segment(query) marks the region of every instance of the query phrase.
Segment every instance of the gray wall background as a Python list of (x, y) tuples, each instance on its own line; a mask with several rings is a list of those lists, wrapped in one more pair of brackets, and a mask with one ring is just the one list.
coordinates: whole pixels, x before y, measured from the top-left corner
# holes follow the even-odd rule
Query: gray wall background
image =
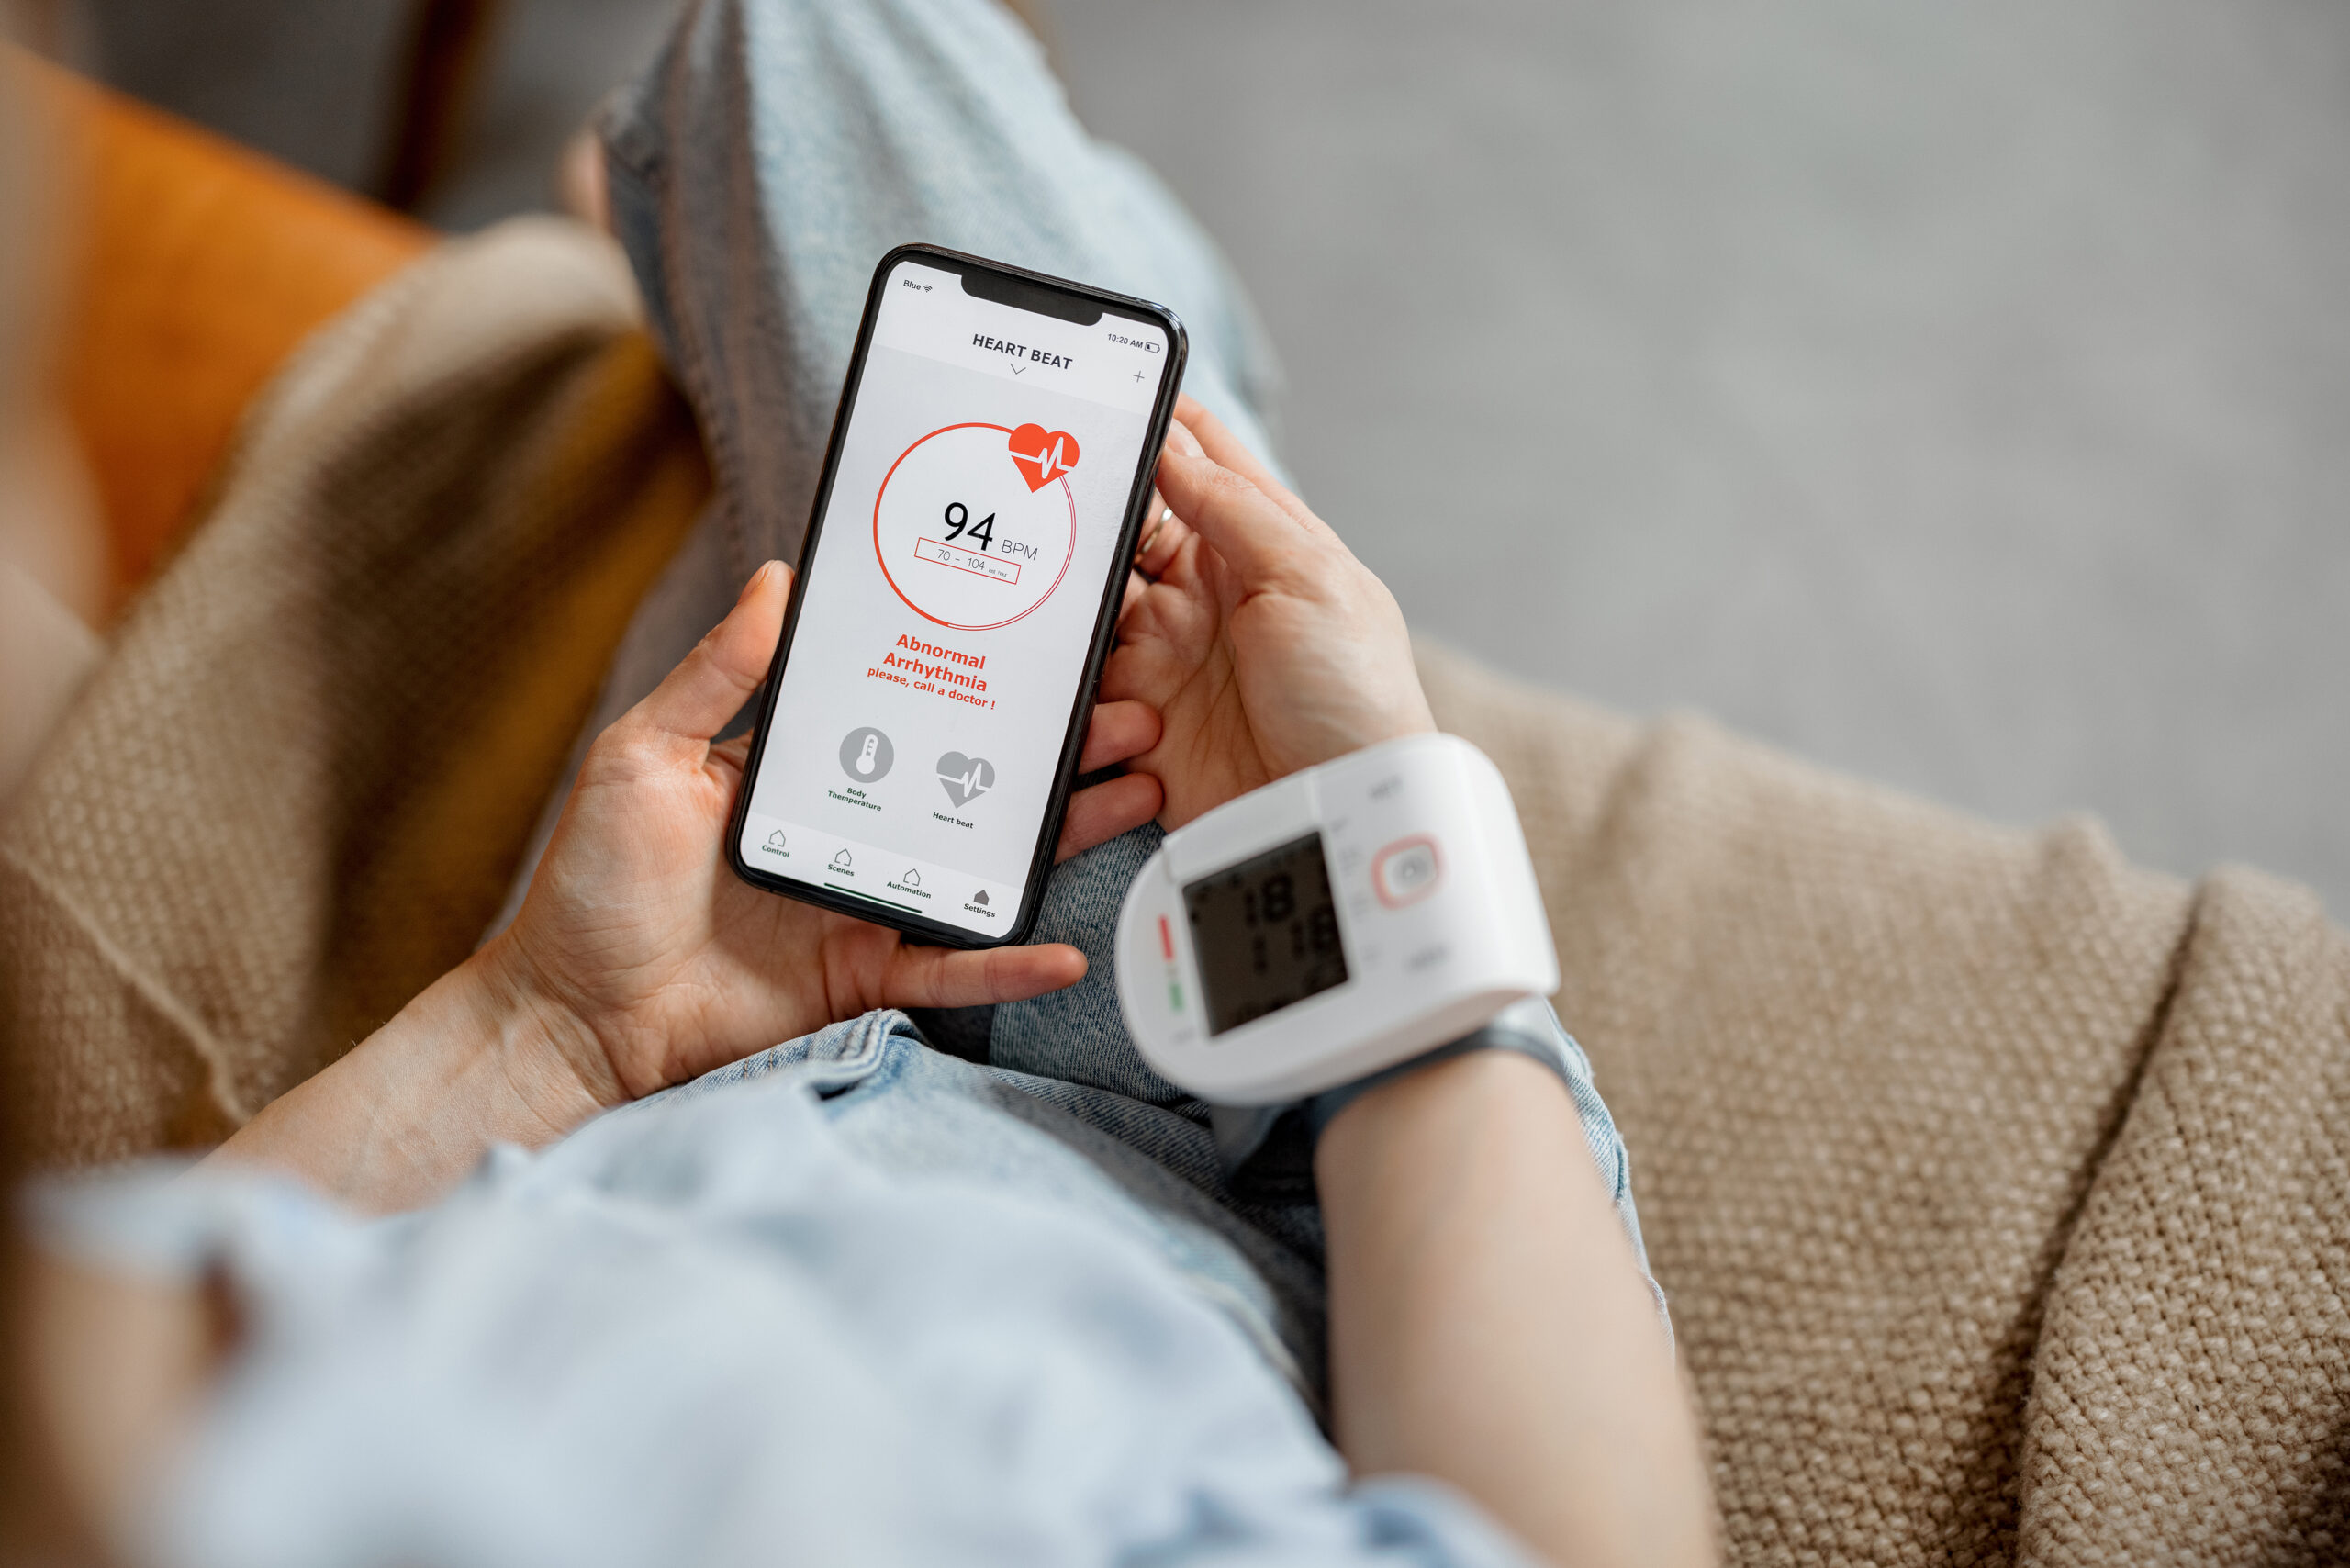
[[(2325, 0), (1042, 0), (1080, 114), (1154, 162), (1228, 250), (1288, 363), (1284, 451), (1310, 498), (1394, 588), (1416, 625), (1521, 674), (1638, 712), (1692, 707), (1793, 751), (2013, 823), (2094, 810), (2134, 857), (2186, 874), (2235, 857), (2305, 879), (2350, 912), (2350, 714), (2341, 686), (2350, 664), (2350, 6)], [(323, 167), (373, 155), (353, 133), (390, 1), (212, 0), (185, 40), (153, 19), (186, 0), (88, 0), (140, 88)], [(671, 0), (516, 0), (467, 159), (429, 215), (459, 228), (549, 202), (560, 140), (656, 42)]]
[(2310, 881), (2350, 913), (2350, 8), (2330, 0), (1455, 0), (1436, 6), (1383, 0), (1061, 0), (1051, 8), (1075, 102), (1090, 125), (1151, 160), (1226, 246), (1287, 358), (1286, 450), (1309, 498), (1394, 589), (1415, 624), (1511, 669), (1639, 712), (1691, 706), (1791, 750), (2014, 823), (2091, 809), (2134, 857), (2184, 873), (2240, 858)]

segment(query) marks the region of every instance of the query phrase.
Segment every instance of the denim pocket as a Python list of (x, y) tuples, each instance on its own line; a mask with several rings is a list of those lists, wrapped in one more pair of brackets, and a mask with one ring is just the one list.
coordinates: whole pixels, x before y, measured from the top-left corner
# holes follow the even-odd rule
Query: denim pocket
[(730, 1086), (790, 1073), (822, 1097), (830, 1098), (868, 1081), (894, 1056), (919, 1046), (921, 1036), (902, 1011), (877, 1010), (770, 1047), (644, 1098), (638, 1104), (699, 1097)]

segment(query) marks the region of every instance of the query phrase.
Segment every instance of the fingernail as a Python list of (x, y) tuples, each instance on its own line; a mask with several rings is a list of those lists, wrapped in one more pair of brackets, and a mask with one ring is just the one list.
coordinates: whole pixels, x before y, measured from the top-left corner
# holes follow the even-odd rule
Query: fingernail
[(771, 560), (762, 565), (751, 577), (738, 597), (738, 605), (747, 600), (763, 584), (778, 564)]
[(1203, 449), (1189, 430), (1180, 422), (1172, 422), (1169, 428), (1168, 444), (1180, 454), (1189, 456), (1204, 456)]

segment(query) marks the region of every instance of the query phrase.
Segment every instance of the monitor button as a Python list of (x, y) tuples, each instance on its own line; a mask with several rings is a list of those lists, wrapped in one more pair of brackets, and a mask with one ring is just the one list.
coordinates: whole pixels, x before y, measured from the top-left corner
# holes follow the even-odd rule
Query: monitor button
[(1424, 834), (1397, 841), (1380, 850), (1373, 860), (1371, 877), (1373, 887), (1382, 902), (1390, 908), (1399, 908), (1425, 897), (1435, 889), (1441, 878), (1441, 861), (1435, 840)]

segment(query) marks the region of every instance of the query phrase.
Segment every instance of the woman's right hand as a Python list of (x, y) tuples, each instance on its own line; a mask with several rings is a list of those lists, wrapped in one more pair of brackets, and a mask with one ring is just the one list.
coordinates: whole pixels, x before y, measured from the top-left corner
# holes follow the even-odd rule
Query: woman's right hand
[(1184, 398), (1158, 470), (1158, 491), (1173, 516), (1150, 539), (1100, 688), (1102, 701), (1138, 700), (1160, 713), (1164, 725), (1158, 745), (1126, 764), (1129, 771), (1156, 777), (1164, 790), (1161, 823), (1171, 830), (1227, 801), (1288, 774), (1383, 740), (1435, 728), (1415, 666), (1403, 615), (1391, 593), (1322, 521), (1194, 399)]

